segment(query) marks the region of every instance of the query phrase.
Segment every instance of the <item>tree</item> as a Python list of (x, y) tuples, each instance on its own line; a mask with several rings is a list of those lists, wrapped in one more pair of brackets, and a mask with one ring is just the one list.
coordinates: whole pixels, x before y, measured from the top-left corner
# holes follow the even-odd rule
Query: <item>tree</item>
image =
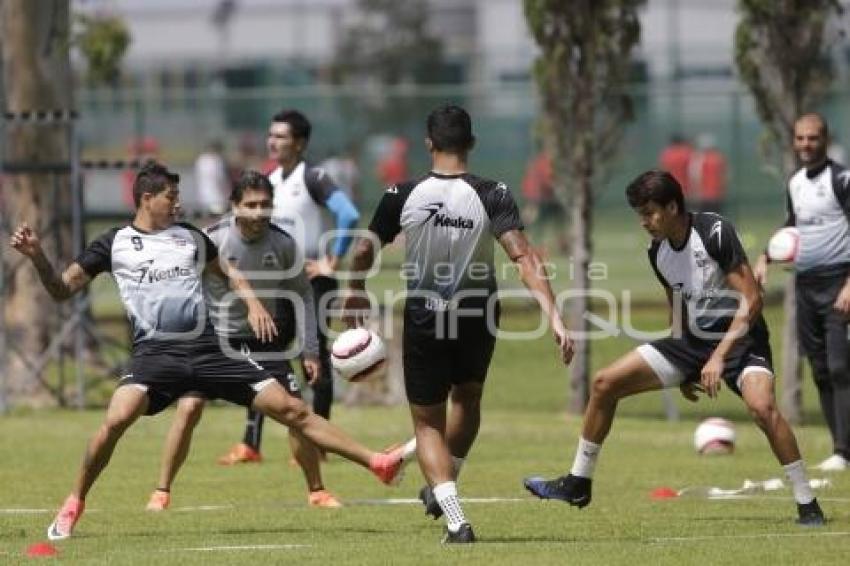
[[(2, 45), (3, 95), (5, 110), (14, 114), (30, 111), (58, 110), (70, 112), (73, 108), (73, 88), (69, 51), (76, 42), (88, 62), (89, 77), (113, 82), (117, 76), (118, 62), (126, 49), (129, 38), (123, 25), (113, 17), (81, 17), (75, 38), (71, 36), (69, 0), (0, 0), (0, 41)], [(0, 195), (2, 206), (0, 228), (25, 222), (39, 229), (48, 255), (60, 266), (72, 260), (70, 164), (69, 123), (10, 122), (6, 128), (5, 153), (0, 160), (7, 172)], [(0, 328), (8, 348), (6, 367), (1, 367), (10, 401), (45, 405), (54, 396), (64, 400), (64, 392), (52, 389), (41, 377), (40, 368), (32, 366), (32, 361), (42, 355), (63, 318), (65, 307), (57, 309), (47, 297), (32, 269), (12, 269), (20, 265), (20, 258), (9, 252), (6, 233), (0, 244), (0, 261), (4, 261), (4, 323)]]
[[(624, 89), (631, 67), (631, 52), (641, 36), (637, 11), (645, 0), (524, 0), (525, 15), (532, 34), (542, 52), (536, 61), (534, 70), (542, 102), (541, 123), (546, 151), (552, 156), (557, 194), (571, 214), (571, 258), (574, 263), (574, 285), (577, 297), (570, 303), (570, 326), (575, 330), (588, 331), (589, 292), (590, 286), (589, 269), (592, 256), (593, 189), (597, 171), (614, 154), (621, 138), (624, 124), (632, 118), (632, 100)], [(579, 340), (572, 365), (570, 411), (582, 413), (589, 397), (590, 340)]]
[(331, 71), (335, 84), (356, 87), (358, 96), (345, 111), (346, 116), (365, 115), (367, 131), (403, 131), (408, 124), (418, 132), (423, 111), (430, 110), (431, 102), (421, 96), (403, 96), (407, 93), (416, 93), (415, 86), (448, 82), (444, 60), (443, 42), (428, 27), (428, 0), (358, 0), (361, 17), (343, 30), (342, 37), (336, 51)]
[[(796, 157), (793, 151), (793, 124), (797, 117), (808, 110), (825, 92), (832, 78), (827, 49), (826, 24), (843, 12), (839, 0), (739, 0), (738, 7), (741, 17), (735, 32), (735, 60), (741, 78), (753, 95), (758, 114), (766, 129), (760, 146), (766, 161), (774, 165), (770, 168), (780, 178), (787, 179), (796, 167)], [(784, 407), (786, 415), (791, 422), (800, 423), (802, 413), (801, 375), (796, 330), (796, 313), (794, 297), (794, 281), (792, 277), (786, 286), (784, 303), (785, 325), (783, 337)]]
[[(6, 109), (12, 113), (36, 110), (71, 110), (71, 80), (68, 50), (69, 0), (52, 0), (48, 2), (31, 2), (27, 0), (5, 0), (0, 6), (0, 20)], [(3, 185), (4, 225), (26, 222), (46, 234), (61, 227), (50, 225), (55, 195), (59, 199), (57, 210), (70, 201), (69, 176), (35, 171), (36, 166), (68, 163), (69, 153), (65, 126), (11, 122), (7, 127), (5, 164), (7, 168), (18, 166), (20, 171), (7, 175)], [(50, 328), (56, 323), (55, 307), (47, 300), (33, 269), (17, 269), (7, 275), (8, 283), (5, 308), (6, 332), (10, 352), (6, 373), (7, 392), (11, 400), (24, 400), (41, 405), (50, 399), (49, 392), (33, 373), (26, 359), (32, 360), (41, 354), (48, 342)], [(46, 237), (44, 242), (51, 256), (64, 262), (70, 256), (70, 238)], [(8, 266), (14, 265), (6, 244), (8, 235), (3, 241), (4, 255)]]

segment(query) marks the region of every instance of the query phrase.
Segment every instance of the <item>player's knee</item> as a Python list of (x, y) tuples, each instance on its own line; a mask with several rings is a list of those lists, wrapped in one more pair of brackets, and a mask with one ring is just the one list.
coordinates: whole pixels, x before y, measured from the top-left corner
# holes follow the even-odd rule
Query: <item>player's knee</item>
[(103, 432), (109, 436), (113, 437), (122, 435), (125, 430), (132, 424), (135, 419), (133, 413), (129, 411), (112, 411), (107, 417), (102, 426)]
[(773, 421), (778, 414), (775, 404), (772, 399), (758, 399), (748, 402), (748, 408), (754, 420), (760, 425), (764, 427)]
[(593, 379), (591, 394), (599, 398), (608, 399), (616, 396), (618, 391), (617, 384), (613, 374), (604, 369), (596, 372)]
[(183, 421), (184, 425), (188, 427), (193, 427), (197, 425), (202, 416), (205, 403), (203, 399), (196, 397), (184, 397), (178, 404), (177, 418)]
[(295, 398), (289, 398), (285, 403), (280, 406), (276, 412), (277, 415), (283, 423), (289, 426), (296, 426), (304, 422), (311, 412), (303, 400)]

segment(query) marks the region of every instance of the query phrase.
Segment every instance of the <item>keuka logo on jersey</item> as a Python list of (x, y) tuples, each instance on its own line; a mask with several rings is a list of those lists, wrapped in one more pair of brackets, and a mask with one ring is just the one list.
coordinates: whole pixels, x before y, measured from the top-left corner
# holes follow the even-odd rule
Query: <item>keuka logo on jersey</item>
[(164, 269), (152, 268), (153, 260), (147, 260), (140, 265), (137, 269), (140, 273), (138, 284), (142, 284), (145, 280), (149, 283), (152, 283), (184, 277), (190, 277), (193, 273), (191, 269), (178, 266)]
[(467, 218), (460, 216), (453, 218), (443, 214), (435, 214), (434, 226), (451, 227), (465, 229), (471, 229), (474, 227), (474, 223), (472, 219)]
[(422, 222), (426, 223), (434, 217), (434, 225), (440, 227), (449, 227), (465, 229), (471, 229), (475, 226), (473, 220), (462, 216), (452, 217), (446, 214), (441, 214), (440, 211), (444, 207), (444, 203), (440, 202), (435, 202), (423, 206), (420, 210), (425, 211), (427, 215)]

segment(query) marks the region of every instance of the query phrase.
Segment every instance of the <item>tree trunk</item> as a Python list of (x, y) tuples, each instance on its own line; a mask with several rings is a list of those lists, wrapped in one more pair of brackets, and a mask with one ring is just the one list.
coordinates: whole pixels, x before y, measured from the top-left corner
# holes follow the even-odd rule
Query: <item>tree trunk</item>
[[(2, 49), (6, 109), (12, 112), (71, 108), (71, 81), (68, 51), (69, 0), (32, 1), (28, 0), (4, 0), (0, 5), (0, 38)], [(57, 310), (42, 288), (34, 270), (6, 246), (3, 246), (9, 287), (6, 291), (5, 315), (9, 350), (5, 377), (10, 404), (42, 405), (52, 401), (49, 392), (30, 370), (31, 362), (41, 355), (48, 341), (51, 325), (58, 321)], [(70, 211), (69, 175), (23, 171), (7, 175), (2, 191), (5, 220), (10, 227), (26, 222), (41, 234), (46, 253), (56, 262), (67, 262), (72, 242), (66, 221), (55, 217), (54, 211), (61, 211), (66, 218)], [(6, 129), (6, 154), (3, 158), (7, 165), (23, 167), (39, 164), (68, 163), (67, 124), (9, 123)]]
[(589, 266), (592, 255), (592, 242), (591, 238), (592, 224), (592, 164), (590, 160), (584, 160), (581, 167), (582, 173), (577, 182), (572, 212), (572, 235), (571, 242), (574, 284), (573, 288), (576, 295), (570, 303), (570, 327), (584, 336), (576, 341), (575, 355), (570, 366), (570, 388), (569, 413), (577, 415), (583, 414), (589, 399), (589, 390), (591, 371), (591, 341), (586, 337), (589, 331), (589, 322), (586, 316), (590, 309), (589, 293), (590, 289)]
[(584, 80), (581, 88), (587, 92), (576, 97), (573, 116), (577, 142), (571, 160), (571, 171), (575, 178), (575, 196), (572, 202), (573, 235), (572, 242), (572, 255), (575, 298), (571, 303), (570, 316), (570, 327), (583, 335), (576, 341), (576, 349), (571, 366), (569, 413), (582, 416), (589, 400), (591, 373), (591, 342), (587, 337), (589, 333), (589, 321), (586, 315), (590, 309), (589, 294), (590, 290), (589, 267), (592, 256), (592, 236), (593, 182), (595, 150), (594, 146), (595, 136), (593, 120), (596, 111), (592, 92), (595, 79), (591, 60), (581, 67)]

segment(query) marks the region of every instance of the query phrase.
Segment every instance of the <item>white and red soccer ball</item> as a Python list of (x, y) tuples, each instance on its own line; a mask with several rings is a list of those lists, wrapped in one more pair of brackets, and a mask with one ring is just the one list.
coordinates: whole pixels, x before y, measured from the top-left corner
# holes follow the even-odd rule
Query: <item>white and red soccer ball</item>
[(771, 261), (781, 263), (792, 262), (796, 259), (799, 249), (800, 236), (799, 231), (796, 227), (790, 226), (780, 229), (769, 239), (767, 250), (767, 255)]
[(715, 417), (703, 420), (698, 426), (694, 434), (694, 447), (697, 452), (702, 455), (721, 455), (730, 454), (734, 451), (736, 434), (733, 423), (723, 418)]
[(333, 343), (331, 351), (331, 361), (333, 366), (342, 378), (348, 381), (355, 382), (363, 381), (376, 376), (386, 369), (387, 350), (383, 340), (376, 333), (363, 328), (354, 328), (342, 332)]

